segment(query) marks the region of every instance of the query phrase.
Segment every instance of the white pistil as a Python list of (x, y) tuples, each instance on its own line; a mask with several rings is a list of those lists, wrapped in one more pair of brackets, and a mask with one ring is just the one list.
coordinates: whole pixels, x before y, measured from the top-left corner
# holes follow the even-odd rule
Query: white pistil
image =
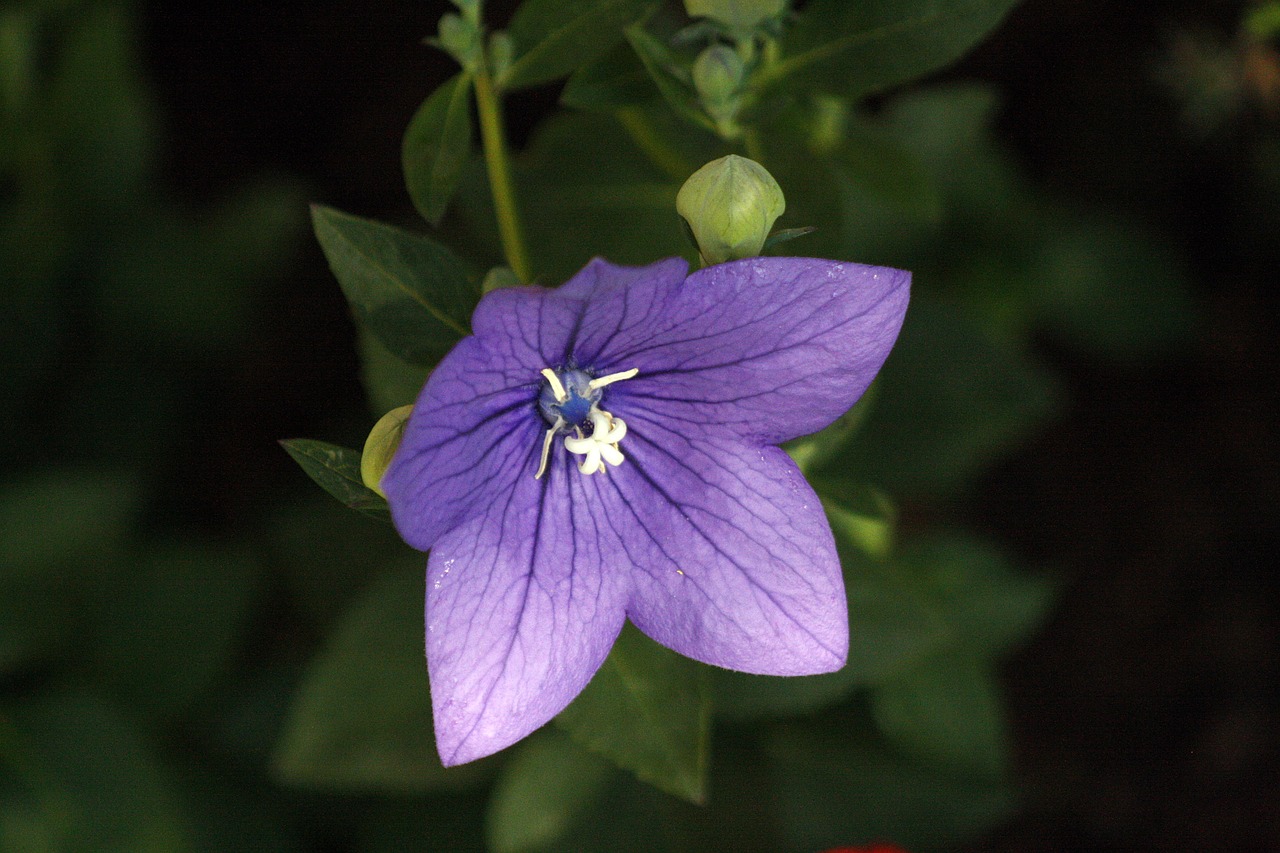
[(620, 419), (613, 417), (610, 413), (595, 409), (590, 414), (593, 426), (592, 434), (586, 437), (576, 436), (566, 436), (564, 443), (566, 448), (572, 453), (586, 457), (579, 465), (580, 472), (587, 475), (607, 472), (606, 463), (618, 467), (625, 459), (617, 445), (626, 434), (626, 424)]
[(548, 382), (556, 399), (557, 403), (564, 403), (568, 398), (567, 393), (559, 378), (553, 370), (549, 368), (544, 368), (540, 372)]
[(632, 368), (632, 369), (596, 378), (589, 381), (588, 387), (593, 390), (602, 388), (615, 382), (621, 381), (633, 378), (638, 374), (638, 368)]

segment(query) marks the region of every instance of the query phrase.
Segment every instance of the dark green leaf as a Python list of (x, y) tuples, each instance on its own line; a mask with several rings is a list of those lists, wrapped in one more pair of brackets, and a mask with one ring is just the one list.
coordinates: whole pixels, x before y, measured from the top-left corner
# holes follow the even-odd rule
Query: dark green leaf
[(121, 714), (94, 697), (79, 693), (42, 696), (26, 699), (0, 713), (0, 845), (0, 850), (47, 850), (62, 853), (132, 853), (146, 851), (181, 853), (191, 849), (189, 828), (173, 783), (160, 761), (156, 745)]
[[(557, 203), (545, 206), (540, 216), (525, 222), (536, 269), (542, 270), (550, 282), (565, 281), (597, 253), (616, 263), (647, 264), (660, 257), (690, 253), (681, 232), (674, 202), (681, 182), (708, 158), (701, 158), (705, 137), (697, 133), (666, 134), (681, 125), (673, 120), (670, 129), (637, 113), (635, 120), (644, 123), (639, 143), (615, 117), (597, 113), (562, 114), (542, 124), (528, 151), (522, 174), (522, 196), (529, 198), (554, 198)], [(686, 165), (691, 167), (678, 178), (672, 176)], [(671, 166), (671, 170), (657, 164), (656, 159)]]
[(364, 485), (360, 471), (360, 452), (320, 441), (305, 439), (292, 439), (279, 442), (289, 454), (315, 482), (348, 507), (384, 521), (390, 521), (385, 499)]
[(414, 403), (431, 371), (428, 367), (411, 364), (392, 355), (373, 334), (362, 328), (358, 332), (357, 344), (361, 362), (361, 377), (372, 413), (376, 418), (395, 408)]
[(814, 851), (845, 845), (871, 844), (888, 838), (910, 850), (950, 848), (992, 827), (1012, 813), (1013, 798), (1007, 784), (909, 761), (869, 734), (867, 724), (860, 717), (825, 719), (820, 727), (789, 726), (774, 733), (765, 743), (777, 788), (773, 798), (777, 818), (788, 841), (787, 849)]
[(697, 803), (705, 796), (710, 714), (709, 697), (695, 663), (656, 643), (627, 624), (605, 662), (582, 694), (555, 720), (578, 741), (659, 788)]
[(980, 657), (1000, 655), (1024, 639), (1039, 625), (1053, 600), (1057, 587), (1056, 580), (1026, 574), (1016, 570), (1000, 552), (981, 540), (969, 536), (935, 535), (907, 542), (896, 561), (906, 575), (918, 579), (919, 589), (933, 601), (939, 613), (945, 617), (955, 644)]
[(497, 853), (521, 853), (538, 850), (562, 836), (604, 791), (612, 772), (608, 763), (552, 729), (535, 735), (519, 746), (513, 758), (502, 770), (490, 801), (486, 825), (490, 848)]
[(998, 687), (990, 669), (991, 663), (965, 652), (937, 656), (877, 686), (871, 693), (871, 709), (878, 726), (891, 742), (920, 760), (994, 780), (1002, 778), (1008, 767), (1008, 739)]
[(551, 81), (569, 74), (606, 53), (620, 41), (623, 29), (648, 15), (658, 4), (653, 0), (526, 0), (517, 10), (508, 30), (515, 46), (515, 58), (496, 82), (501, 89), (513, 90)]
[(698, 127), (714, 133), (715, 125), (700, 107), (697, 95), (685, 74), (680, 73), (681, 65), (665, 44), (639, 26), (633, 26), (626, 31), (626, 37), (643, 64), (651, 79), (668, 104), (676, 114)]
[(877, 132), (864, 122), (852, 122), (846, 131), (842, 143), (832, 154), (833, 161), (842, 168), (855, 188), (875, 201), (897, 212), (928, 222), (941, 219), (943, 201), (938, 187), (917, 156), (886, 133)]
[(818, 229), (814, 226), (807, 226), (802, 227), (783, 229), (770, 234), (763, 244), (762, 251), (767, 250), (773, 247), (813, 233)]
[(621, 43), (599, 59), (578, 69), (568, 80), (560, 96), (561, 105), (579, 109), (607, 111), (644, 102), (657, 97), (658, 93), (645, 68), (629, 44)]
[(782, 37), (782, 59), (763, 71), (759, 83), (766, 89), (784, 83), (792, 90), (820, 91), (855, 99), (911, 80), (951, 63), (996, 27), (1018, 0), (867, 0), (855, 3), (844, 0), (816, 0), (805, 7), (797, 24)]
[(414, 205), (427, 221), (437, 225), (456, 189), (470, 154), (473, 135), (471, 111), (472, 83), (470, 73), (462, 72), (443, 84), (424, 101), (410, 122), (402, 143), (402, 164), (407, 188)]
[(308, 788), (353, 792), (414, 793), (466, 784), (476, 779), (477, 767), (445, 770), (438, 759), (434, 742), (426, 664), (423, 652), (423, 572), (407, 570), (380, 578), (341, 620), (322, 652), (312, 662), (296, 694), (288, 721), (273, 755), (274, 770), (285, 782)]
[(469, 318), (477, 300), (477, 291), (468, 281), (463, 265), (448, 249), (431, 239), (315, 204), (312, 209), (314, 230), (330, 265), (358, 319), (397, 357), (414, 364), (433, 365), (469, 330)]
[(274, 507), (262, 520), (270, 562), (280, 570), (279, 582), (284, 585), (292, 606), (313, 625), (329, 625), (341, 615), (347, 602), (353, 599), (368, 582), (368, 565), (380, 565), (404, 555), (404, 545), (390, 524), (370, 524), (364, 515), (351, 512), (327, 494), (306, 487), (304, 492)]

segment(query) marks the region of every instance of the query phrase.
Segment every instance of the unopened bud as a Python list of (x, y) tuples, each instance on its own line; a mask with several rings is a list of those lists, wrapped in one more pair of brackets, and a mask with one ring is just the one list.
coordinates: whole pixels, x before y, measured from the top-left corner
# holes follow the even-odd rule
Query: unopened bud
[(690, 17), (704, 17), (709, 18), (723, 25), (737, 38), (748, 36), (756, 30), (764, 21), (779, 16), (786, 8), (787, 0), (685, 0), (685, 8)]
[(754, 161), (735, 155), (729, 155), (704, 165), (685, 182), (677, 195), (677, 209), (692, 231), (704, 263), (708, 265), (758, 255), (775, 221), (785, 211), (785, 201), (781, 188), (765, 168)]
[(697, 58), (692, 68), (692, 80), (705, 110), (720, 130), (722, 135), (730, 138), (736, 135), (735, 121), (738, 110), (745, 69), (742, 60), (736, 51), (724, 44), (715, 44), (704, 50)]
[(465, 68), (472, 68), (480, 55), (480, 31), (473, 21), (452, 13), (442, 15), (438, 25), (438, 38), (433, 41), (436, 45), (449, 54)]
[(404, 429), (413, 408), (412, 404), (393, 409), (383, 416), (374, 426), (365, 442), (361, 457), (361, 477), (364, 485), (385, 498), (380, 482), (400, 444)]

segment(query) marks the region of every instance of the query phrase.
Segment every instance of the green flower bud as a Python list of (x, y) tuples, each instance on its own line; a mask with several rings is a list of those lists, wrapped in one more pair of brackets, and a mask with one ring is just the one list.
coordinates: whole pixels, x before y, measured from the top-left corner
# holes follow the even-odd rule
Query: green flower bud
[(716, 124), (722, 135), (731, 138), (738, 134), (735, 120), (741, 100), (740, 96), (745, 70), (743, 61), (735, 50), (723, 44), (716, 44), (707, 48), (699, 55), (692, 68), (692, 80), (704, 108)]
[(497, 266), (490, 269), (486, 274), (481, 283), (481, 292), (483, 296), (497, 289), (505, 288), (518, 287), (522, 284), (509, 267), (503, 266)]
[(452, 4), (459, 9), (465, 19), (473, 23), (479, 23), (480, 7), (479, 0), (451, 0)]
[(735, 155), (728, 155), (703, 166), (686, 181), (677, 195), (677, 209), (688, 225), (696, 240), (704, 263), (708, 265), (758, 255), (775, 221), (785, 211), (785, 201), (781, 188), (765, 168), (754, 161)]
[(380, 482), (400, 444), (404, 429), (413, 408), (411, 404), (394, 409), (384, 415), (374, 426), (365, 442), (361, 457), (361, 477), (366, 487), (385, 498)]
[(685, 0), (685, 7), (689, 17), (704, 17), (709, 18), (723, 25), (737, 38), (749, 37), (764, 21), (781, 15), (787, 4), (787, 0)]
[(433, 43), (448, 53), (465, 68), (472, 68), (480, 56), (481, 34), (475, 23), (455, 14), (449, 13), (442, 16), (438, 25), (438, 37)]

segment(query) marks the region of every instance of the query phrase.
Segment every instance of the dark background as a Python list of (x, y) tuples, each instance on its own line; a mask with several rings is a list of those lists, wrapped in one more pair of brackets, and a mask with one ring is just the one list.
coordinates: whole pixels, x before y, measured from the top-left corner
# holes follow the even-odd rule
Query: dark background
[[(1277, 301), (1280, 237), (1276, 221), (1258, 220), (1250, 153), (1259, 134), (1276, 133), (1276, 114), (1254, 109), (1209, 132), (1195, 132), (1179, 119), (1181, 105), (1156, 74), (1176, 33), (1202, 30), (1228, 38), (1239, 18), (1241, 3), (1027, 0), (986, 43), (944, 78), (988, 80), (1004, 95), (1001, 134), (1038, 184), (1066, 197), (1133, 215), (1173, 240), (1193, 270), (1203, 325), (1193, 347), (1156, 365), (1128, 368), (1085, 363), (1045, 340), (1042, 354), (1065, 374), (1071, 405), (1064, 416), (986, 479), (976, 498), (952, 509), (969, 523), (1007, 541), (1028, 563), (1057, 569), (1070, 583), (1046, 630), (1005, 667), (1025, 813), (974, 850), (1280, 849), (1280, 705), (1275, 696), (1280, 608), (1277, 593)], [(167, 184), (196, 204), (247, 178), (276, 173), (302, 178), (312, 199), (363, 215), (394, 219), (412, 214), (400, 180), (399, 145), (404, 127), (423, 96), (450, 73), (450, 62), (418, 41), (432, 30), (444, 4), (386, 0), (323, 3), (148, 3), (141, 6), (147, 77), (157, 89), (170, 142), (163, 168)], [(215, 390), (196, 441), (214, 445), (237, 464), (194, 472), (202, 487), (172, 510), (194, 524), (233, 527), (262, 505), (264, 494), (241, 486), (246, 471), (265, 484), (302, 476), (273, 442), (281, 436), (326, 434), (357, 447), (362, 435), (333, 436), (329, 412), (362, 406), (350, 321), (318, 248), (305, 242), (225, 385)], [(554, 87), (512, 99), (510, 121), (517, 144), (557, 97)], [(512, 4), (491, 4), (490, 17), (499, 24)]]

